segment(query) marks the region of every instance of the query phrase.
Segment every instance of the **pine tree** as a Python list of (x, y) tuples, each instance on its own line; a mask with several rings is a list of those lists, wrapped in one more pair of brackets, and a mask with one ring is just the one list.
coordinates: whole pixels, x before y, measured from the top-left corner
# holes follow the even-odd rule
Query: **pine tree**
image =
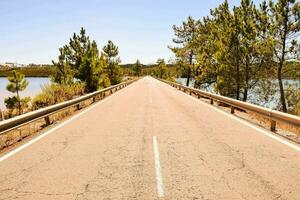
[(213, 22), (212, 28), (212, 32), (215, 41), (213, 58), (214, 58), (217, 65), (216, 72), (216, 81), (215, 88), (221, 95), (228, 96), (233, 98), (240, 99), (241, 82), (241, 66), (240, 61), (241, 59), (239, 29), (239, 18), (235, 16), (230, 12), (228, 2), (226, 1), (215, 9), (211, 10), (211, 14)]
[(196, 45), (195, 40), (197, 33), (197, 29), (199, 28), (199, 24), (200, 24), (199, 20), (195, 20), (191, 17), (190, 18), (189, 16), (187, 20), (183, 22), (181, 26), (173, 26), (175, 37), (172, 42), (180, 46), (170, 47), (169, 47), (175, 54), (177, 58), (180, 58), (180, 60), (183, 65), (187, 70), (187, 81), (186, 85), (188, 86), (192, 75), (193, 61), (195, 58)]
[(58, 58), (58, 62), (52, 61), (53, 64), (55, 68), (55, 73), (52, 78), (52, 82), (53, 80), (55, 83), (67, 85), (72, 84), (74, 81), (74, 70), (71, 69), (70, 62), (67, 56), (69, 55), (69, 48), (66, 44), (64, 47), (60, 48), (59, 49), (60, 54)]
[(8, 85), (6, 87), (7, 90), (13, 93), (17, 93), (16, 94), (15, 96), (6, 98), (5, 101), (6, 107), (11, 110), (11, 114), (16, 108), (18, 111), (18, 115), (20, 115), (23, 113), (23, 109), (27, 108), (29, 103), (30, 99), (29, 97), (21, 98), (19, 93), (22, 91), (24, 91), (27, 87), (29, 83), (28, 82), (24, 77), (24, 75), (14, 70), (12, 71), (12, 75), (8, 77), (8, 81), (9, 81)]
[(158, 59), (157, 62), (156, 76), (159, 78), (163, 79), (167, 79), (169, 78), (169, 74), (166, 63), (165, 63), (164, 59)]
[(103, 72), (102, 67), (103, 67), (101, 59), (97, 45), (95, 41), (91, 41), (87, 35), (85, 29), (81, 28), (80, 32), (78, 35), (74, 33), (72, 38), (70, 39), (69, 44), (60, 49), (60, 54), (58, 63), (53, 62), (56, 68), (56, 73), (53, 78), (54, 81), (61, 84), (66, 84), (73, 83), (74, 79), (75, 78), (85, 83), (85, 88), (86, 92), (92, 92), (102, 87), (101, 82), (101, 77)]
[(241, 87), (243, 96), (242, 100), (247, 102), (248, 95), (248, 91), (252, 88), (256, 86), (260, 82), (265, 81), (270, 78), (268, 73), (272, 64), (272, 47), (270, 38), (266, 37), (265, 24), (260, 21), (262, 13), (260, 9), (259, 11), (251, 0), (242, 0), (240, 6), (234, 8), (234, 16), (237, 20), (237, 24), (238, 36), (240, 40), (239, 44), (240, 72)]
[(119, 65), (120, 61), (121, 62), (119, 57), (118, 56), (119, 53), (118, 48), (113, 42), (109, 40), (106, 46), (103, 47), (103, 51), (106, 56), (107, 56), (108, 60), (108, 65), (107, 70), (108, 76), (112, 85), (113, 85), (117, 84), (121, 82), (121, 69)]
[(140, 76), (142, 72), (142, 66), (139, 60), (137, 60), (135, 64), (134, 63), (133, 68), (134, 76)]
[(299, 35), (300, 27), (300, 2), (296, 2), (295, 0), (279, 0), (274, 4), (271, 0), (269, 3), (270, 10), (269, 14), (270, 20), (270, 28), (274, 41), (274, 47), (275, 61), (277, 64), (277, 77), (279, 85), (280, 93), (281, 106), (283, 112), (287, 112), (287, 107), (284, 89), (283, 87), (282, 78), (283, 69), (287, 61), (299, 56), (299, 42), (297, 39)]

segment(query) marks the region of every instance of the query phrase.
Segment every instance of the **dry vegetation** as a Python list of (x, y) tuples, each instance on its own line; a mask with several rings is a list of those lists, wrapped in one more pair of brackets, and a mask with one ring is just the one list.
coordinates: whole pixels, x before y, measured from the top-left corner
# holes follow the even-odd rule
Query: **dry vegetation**
[[(257, 114), (253, 112), (244, 111), (236, 109), (234, 115), (242, 119), (267, 130), (270, 130), (270, 119), (268, 119)], [(290, 124), (279, 122), (277, 122), (276, 126), (276, 130), (275, 134), (276, 134), (288, 139), (300, 144), (300, 127), (297, 127)], [(230, 113), (231, 109), (227, 106), (222, 103), (218, 102), (214, 102), (213, 106), (226, 112), (226, 113)], [(205, 98), (201, 98), (201, 101), (203, 101), (209, 104), (210, 100)], [(192, 95), (197, 98), (198, 96), (194, 94)]]
[[(8, 147), (14, 146), (15, 145), (24, 140), (22, 139), (33, 137), (37, 135), (43, 130), (47, 127), (46, 122), (44, 119), (40, 119), (33, 122), (16, 129), (13, 130), (0, 135), (0, 151), (2, 151)], [(51, 125), (59, 123), (60, 121), (65, 120), (76, 113), (94, 103), (93, 99), (90, 99), (83, 102), (78, 106), (76, 106), (70, 107), (62, 111), (56, 113), (50, 116)], [(95, 98), (95, 102), (96, 102), (112, 94), (108, 91), (101, 96), (100, 95)]]

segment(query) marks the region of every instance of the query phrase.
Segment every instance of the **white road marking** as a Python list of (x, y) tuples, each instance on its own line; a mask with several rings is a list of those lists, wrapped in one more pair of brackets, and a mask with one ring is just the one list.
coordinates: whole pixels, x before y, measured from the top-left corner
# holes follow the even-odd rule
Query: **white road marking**
[[(211, 106), (211, 105), (204, 102), (186, 93), (180, 92), (180, 93), (185, 95), (202, 104), (211, 108), (220, 113), (237, 121), (238, 121), (243, 124), (254, 129), (259, 132), (281, 143), (299, 152), (300, 152), (300, 147), (297, 145), (291, 143), (284, 139), (280, 137), (275, 135), (272, 133), (261, 128), (250, 123), (235, 116), (215, 107)], [(172, 86), (168, 85), (169, 86), (173, 88)], [(177, 88), (176, 90), (178, 91)]]
[[(41, 139), (58, 129), (62, 127), (70, 122), (75, 119), (81, 116), (92, 109), (101, 104), (105, 102), (117, 94), (120, 94), (120, 92), (116, 92), (118, 93), (113, 93), (113, 94), (107, 97), (103, 100), (101, 100), (95, 104), (74, 116), (58, 125), (54, 127), (48, 131), (42, 134), (26, 143), (15, 149), (0, 157), (0, 162), (1, 162), (12, 156), (17, 153), (29, 146)], [(126, 87), (124, 88), (128, 88), (137, 82), (135, 82)], [(122, 91), (124, 90), (119, 90)]]
[(160, 163), (159, 152), (158, 147), (157, 140), (156, 136), (153, 136), (153, 147), (154, 155), (155, 167), (156, 179), (157, 185), (157, 189), (158, 197), (162, 197), (164, 196), (163, 185), (162, 177), (161, 172), (161, 167)]

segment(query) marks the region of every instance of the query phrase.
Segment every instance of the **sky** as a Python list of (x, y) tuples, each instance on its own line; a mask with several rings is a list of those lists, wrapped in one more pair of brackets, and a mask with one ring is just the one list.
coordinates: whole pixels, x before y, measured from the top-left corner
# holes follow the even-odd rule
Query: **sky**
[[(52, 60), (57, 60), (58, 52), (58, 48), (67, 43), (74, 32), (78, 33), (81, 27), (85, 28), (88, 35), (97, 42), (99, 48), (101, 48), (106, 44), (108, 40), (112, 40), (119, 48), (119, 53), (122, 63), (132, 63), (139, 59), (142, 63), (147, 64), (155, 63), (158, 58), (163, 58), (167, 61), (174, 56), (167, 46), (172, 44), (173, 32), (172, 25), (179, 25), (189, 16), (199, 19), (209, 14), (210, 9), (217, 7), (223, 0), (134, 0), (0, 0), (0, 62), (15, 62), (23, 64), (35, 63), (38, 64), (50, 64)], [(228, 0), (230, 6), (239, 5), (240, 0)], [(254, 3), (259, 3), (259, 0), (255, 0)]]

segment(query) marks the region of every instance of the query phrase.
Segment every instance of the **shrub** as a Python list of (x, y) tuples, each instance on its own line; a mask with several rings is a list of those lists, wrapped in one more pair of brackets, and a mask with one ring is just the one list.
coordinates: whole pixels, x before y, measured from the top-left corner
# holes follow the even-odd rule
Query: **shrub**
[(50, 85), (46, 85), (42, 87), (42, 92), (39, 94), (33, 99), (32, 106), (34, 110), (52, 105), (63, 102), (69, 100), (70, 100), (76, 97), (84, 94), (85, 85), (81, 82), (77, 82), (77, 83), (70, 85), (61, 85), (53, 83)]
[(300, 88), (296, 88), (296, 87), (289, 86), (287, 90), (286, 96), (287, 100), (287, 102), (289, 109), (289, 113), (293, 114), (298, 115), (300, 116)]

